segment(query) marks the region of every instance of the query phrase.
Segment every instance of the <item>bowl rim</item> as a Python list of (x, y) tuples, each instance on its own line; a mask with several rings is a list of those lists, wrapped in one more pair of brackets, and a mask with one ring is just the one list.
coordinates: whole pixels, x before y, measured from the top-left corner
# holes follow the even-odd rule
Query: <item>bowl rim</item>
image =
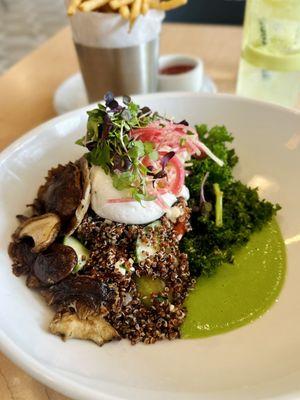
[[(149, 99), (158, 98), (178, 97), (182, 99), (191, 97), (198, 98), (221, 98), (236, 102), (241, 102), (270, 108), (276, 111), (286, 112), (295, 115), (300, 115), (300, 109), (294, 108), (288, 108), (277, 104), (273, 104), (265, 101), (257, 100), (233, 94), (223, 93), (208, 93), (181, 91), (175, 91), (173, 92), (168, 91), (164, 92), (158, 92), (146, 94), (130, 95), (136, 102), (140, 99), (149, 98)], [(24, 133), (18, 138), (6, 146), (0, 153), (0, 167), (11, 152), (23, 144), (23, 142), (30, 138), (38, 136), (40, 130), (52, 125), (55, 122), (59, 123), (59, 122), (80, 112), (86, 112), (91, 108), (102, 102), (102, 100), (89, 104), (86, 106), (77, 108), (61, 115), (52, 118), (40, 124)], [(117, 100), (122, 98), (122, 96), (117, 96)]]

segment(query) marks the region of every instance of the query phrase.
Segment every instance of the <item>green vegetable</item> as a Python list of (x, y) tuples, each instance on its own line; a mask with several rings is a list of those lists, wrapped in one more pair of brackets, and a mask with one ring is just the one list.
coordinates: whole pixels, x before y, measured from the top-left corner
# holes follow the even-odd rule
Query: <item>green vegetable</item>
[[(163, 292), (165, 288), (165, 284), (164, 281), (159, 278), (154, 279), (148, 276), (142, 276), (136, 278), (136, 282), (138, 290), (142, 298), (143, 303), (147, 306), (151, 306), (151, 295), (154, 293), (159, 293)], [(169, 299), (164, 297), (162, 301)]]
[(75, 143), (87, 148), (89, 151), (86, 155), (87, 160), (94, 165), (101, 166), (106, 173), (112, 176), (114, 187), (119, 190), (127, 189), (132, 198), (138, 201), (145, 200), (151, 200), (146, 190), (146, 179), (149, 171), (142, 161), (147, 156), (152, 160), (158, 160), (158, 154), (151, 143), (133, 139), (130, 135), (131, 129), (146, 127), (153, 121), (158, 118), (157, 114), (153, 113), (147, 108), (141, 108), (136, 104), (134, 104), (128, 96), (123, 98), (123, 105), (119, 104), (110, 92), (105, 95), (105, 105), (99, 103), (97, 108), (88, 112), (87, 134)]
[(223, 193), (220, 189), (220, 187), (218, 183), (216, 183), (213, 185), (215, 196), (216, 196), (215, 205), (215, 223), (216, 227), (222, 227), (223, 223)]
[(88, 249), (84, 246), (77, 239), (72, 236), (66, 236), (63, 241), (63, 244), (72, 248), (76, 252), (78, 260), (78, 262), (72, 272), (76, 273), (82, 269), (83, 269), (89, 257), (89, 253)]
[[(192, 159), (191, 173), (186, 179), (186, 184), (190, 191), (191, 196), (190, 205), (193, 211), (191, 217), (192, 231), (186, 234), (181, 242), (182, 250), (188, 254), (191, 272), (195, 275), (203, 274), (208, 275), (213, 274), (218, 267), (224, 262), (233, 263), (235, 250), (247, 243), (252, 233), (261, 229), (276, 213), (280, 209), (280, 205), (273, 205), (269, 202), (259, 199), (257, 189), (251, 189), (233, 177), (233, 169), (239, 160), (234, 150), (227, 146), (234, 140), (232, 136), (223, 126), (217, 126), (208, 131), (206, 125), (200, 125), (196, 127), (201, 141), (207, 145), (218, 157), (224, 161), (224, 166), (220, 167), (208, 157), (198, 160)], [(209, 173), (205, 186), (205, 198), (208, 204), (215, 204), (215, 207), (205, 208), (199, 204), (200, 185), (208, 171)], [(221, 198), (224, 202), (221, 208)], [(223, 192), (223, 198), (219, 193)]]

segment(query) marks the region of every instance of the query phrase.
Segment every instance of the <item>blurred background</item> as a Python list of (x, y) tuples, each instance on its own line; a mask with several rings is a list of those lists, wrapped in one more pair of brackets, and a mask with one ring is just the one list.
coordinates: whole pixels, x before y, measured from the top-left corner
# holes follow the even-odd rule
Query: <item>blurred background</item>
[[(67, 19), (65, 15), (64, 0), (0, 0), (0, 73), (2, 73), (12, 65), (31, 51), (65, 25), (67, 24)], [(174, 22), (229, 24), (242, 24), (245, 2), (245, 0), (189, 0), (189, 4), (182, 8), (172, 11), (168, 13), (167, 21)]]
[(167, 17), (167, 21), (174, 22), (203, 23), (230, 24), (239, 25), (243, 23), (244, 10), (245, 6), (245, 0), (190, 0), (187, 6), (168, 12)]

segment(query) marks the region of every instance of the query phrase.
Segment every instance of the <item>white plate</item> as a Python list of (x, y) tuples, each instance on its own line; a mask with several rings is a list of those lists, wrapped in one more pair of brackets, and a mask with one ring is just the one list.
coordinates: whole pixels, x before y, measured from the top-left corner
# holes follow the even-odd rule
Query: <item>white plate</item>
[[(61, 115), (65, 113), (88, 105), (88, 101), (84, 84), (81, 73), (78, 73), (73, 75), (64, 81), (57, 89), (54, 94), (53, 101), (53, 105), (55, 110), (58, 115)], [(215, 84), (211, 78), (204, 74), (203, 80), (203, 84), (200, 93), (211, 93), (213, 94), (217, 92), (217, 88)]]
[(0, 336), (1, 350), (29, 373), (46, 384), (76, 399), (97, 400), (137, 399), (142, 400), (209, 400), (300, 399), (300, 303), (299, 298), (300, 266), (300, 215), (299, 211), (300, 153), (300, 114), (278, 107), (225, 95), (203, 95), (178, 93), (153, 95), (137, 97), (138, 102), (174, 116), (179, 120), (186, 118), (192, 123), (205, 122), (210, 125), (225, 124), (236, 136), (235, 145), (241, 161), (237, 173), (246, 183), (255, 178), (267, 198), (280, 203), (283, 207), (279, 219), (284, 237), (288, 242), (288, 272), (286, 282), (278, 302), (263, 317), (251, 324), (226, 334), (198, 340), (179, 340), (171, 342), (161, 342), (151, 346), (141, 345), (132, 346), (125, 340), (108, 344), (101, 348), (92, 343), (73, 340), (66, 343), (46, 332), (52, 313), (36, 293), (27, 289), (22, 279), (13, 276), (6, 250), (12, 232), (16, 225), (15, 214), (23, 212), (25, 205), (31, 202), (48, 169), (58, 163), (74, 160), (82, 154), (82, 150), (74, 144), (75, 139), (84, 134), (86, 122), (86, 109), (79, 110), (54, 119), (28, 133), (7, 149), (0, 156)]

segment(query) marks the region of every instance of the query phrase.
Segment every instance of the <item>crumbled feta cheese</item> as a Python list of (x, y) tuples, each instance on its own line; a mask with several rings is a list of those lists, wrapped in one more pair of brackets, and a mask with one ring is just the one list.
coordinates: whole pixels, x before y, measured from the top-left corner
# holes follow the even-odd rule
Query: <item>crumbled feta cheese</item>
[(167, 218), (171, 220), (171, 222), (175, 223), (178, 218), (183, 215), (184, 211), (181, 208), (177, 206), (174, 206), (170, 208), (166, 211), (166, 214)]
[(122, 258), (121, 260), (117, 261), (114, 266), (115, 266), (115, 269), (119, 271), (122, 275), (125, 275), (126, 274), (126, 270), (125, 266), (124, 261)]

